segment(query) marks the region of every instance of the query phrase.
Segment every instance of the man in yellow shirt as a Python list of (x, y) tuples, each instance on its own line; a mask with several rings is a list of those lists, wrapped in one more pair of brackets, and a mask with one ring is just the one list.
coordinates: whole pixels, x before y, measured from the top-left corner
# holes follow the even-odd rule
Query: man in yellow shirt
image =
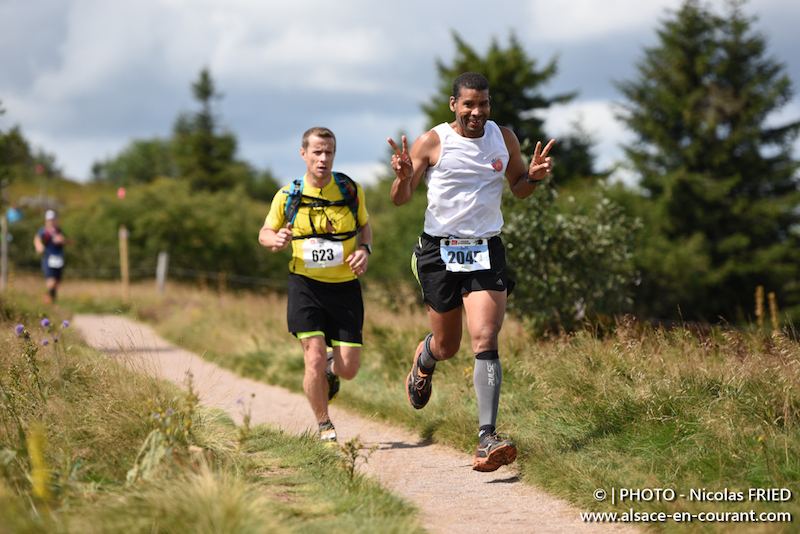
[(273, 199), (269, 213), (259, 233), (259, 243), (273, 252), (292, 246), (292, 258), (289, 265), (287, 320), (289, 331), (298, 338), (303, 348), (305, 365), (304, 390), (317, 420), (321, 439), (328, 442), (336, 442), (335, 429), (328, 415), (328, 404), (339, 389), (339, 379), (352, 380), (359, 370), (364, 310), (359, 277), (366, 272), (371, 252), (372, 234), (363, 189), (345, 175), (332, 171), (336, 147), (335, 135), (328, 128), (314, 127), (304, 133), (300, 154), (308, 169), (303, 178), (281, 189)]

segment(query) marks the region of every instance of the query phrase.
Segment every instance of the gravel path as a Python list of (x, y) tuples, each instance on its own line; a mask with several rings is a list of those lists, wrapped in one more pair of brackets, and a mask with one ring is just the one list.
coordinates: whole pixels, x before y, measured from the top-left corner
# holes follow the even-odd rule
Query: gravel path
[[(554, 533), (632, 533), (640, 532), (629, 525), (585, 523), (580, 520), (578, 508), (518, 481), (513, 466), (506, 466), (493, 473), (479, 473), (472, 470), (472, 457), (448, 447), (423, 442), (414, 434), (343, 410), (334, 403), (330, 410), (341, 444), (358, 435), (367, 450), (376, 443), (380, 446), (360, 469), (381, 481), (386, 488), (405, 497), (421, 510), (421, 520), (429, 531), (437, 533), (472, 533), (501, 532), (505, 534)], [(273, 423), (290, 432), (299, 433), (316, 426), (313, 415), (305, 397), (282, 388), (240, 377), (160, 338), (146, 325), (116, 316), (104, 315), (75, 315), (70, 323), (90, 346), (106, 351), (124, 354), (128, 362), (138, 370), (162, 377), (184, 387), (187, 371), (191, 371), (201, 403), (226, 409), (239, 425), (243, 415), (235, 399), (244, 398), (247, 402), (254, 393), (250, 424)]]

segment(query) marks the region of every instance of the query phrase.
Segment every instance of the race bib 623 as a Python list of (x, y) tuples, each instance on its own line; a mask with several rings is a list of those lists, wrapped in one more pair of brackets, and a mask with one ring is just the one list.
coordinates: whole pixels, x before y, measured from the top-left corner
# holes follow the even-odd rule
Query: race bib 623
[(334, 241), (318, 238), (309, 238), (304, 240), (302, 245), (303, 253), (303, 257), (306, 268), (310, 269), (315, 268), (324, 268), (334, 266), (342, 265), (344, 257), (344, 249), (343, 242), (338, 241)]

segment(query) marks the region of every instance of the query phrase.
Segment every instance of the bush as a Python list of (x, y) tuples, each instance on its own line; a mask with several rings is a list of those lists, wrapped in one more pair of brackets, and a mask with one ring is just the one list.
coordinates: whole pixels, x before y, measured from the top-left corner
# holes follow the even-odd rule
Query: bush
[(269, 253), (258, 243), (257, 236), (269, 208), (266, 204), (250, 200), (241, 187), (222, 192), (193, 191), (184, 180), (162, 179), (146, 185), (130, 189), (125, 199), (101, 199), (93, 205), (72, 213), (64, 221), (65, 230), (72, 239), (70, 266), (77, 269), (118, 270), (120, 264), (118, 231), (123, 224), (128, 230), (129, 262), (133, 277), (138, 270), (153, 275), (159, 251), (167, 251), (170, 255), (170, 266), (269, 278), (285, 278), (287, 255)]
[(572, 329), (577, 322), (592, 314), (615, 314), (623, 311), (631, 302), (630, 292), (637, 279), (637, 274), (631, 263), (634, 230), (638, 228), (639, 222), (625, 216), (620, 207), (607, 198), (601, 188), (594, 189), (585, 201), (579, 202), (572, 195), (562, 200), (550, 181), (544, 181), (534, 195), (524, 200), (515, 199), (509, 192), (505, 193), (505, 222), (503, 234), (510, 277), (518, 283), (509, 301), (509, 308), (519, 313), (522, 318), (536, 325)]

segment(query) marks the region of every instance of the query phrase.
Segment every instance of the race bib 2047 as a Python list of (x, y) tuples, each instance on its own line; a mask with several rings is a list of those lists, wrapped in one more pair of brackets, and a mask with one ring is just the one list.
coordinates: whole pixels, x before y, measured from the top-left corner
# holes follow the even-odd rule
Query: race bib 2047
[(441, 257), (446, 266), (447, 270), (453, 272), (468, 272), (484, 270), (489, 270), (491, 266), (490, 258), (488, 248), (488, 240), (479, 238), (475, 239), (445, 238), (440, 240), (440, 251)]

